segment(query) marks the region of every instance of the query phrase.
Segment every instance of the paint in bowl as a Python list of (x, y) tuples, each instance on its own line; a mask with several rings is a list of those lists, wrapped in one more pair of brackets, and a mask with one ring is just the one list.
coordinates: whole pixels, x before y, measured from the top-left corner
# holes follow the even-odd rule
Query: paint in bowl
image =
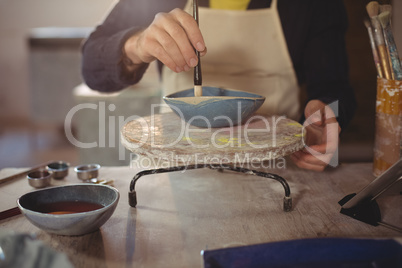
[(199, 97), (195, 97), (193, 88), (171, 94), (163, 97), (164, 100), (177, 115), (190, 124), (198, 127), (205, 128), (229, 127), (241, 124), (257, 111), (265, 101), (265, 97), (258, 95), (252, 93), (234, 90), (214, 87), (202, 87), (203, 95)]

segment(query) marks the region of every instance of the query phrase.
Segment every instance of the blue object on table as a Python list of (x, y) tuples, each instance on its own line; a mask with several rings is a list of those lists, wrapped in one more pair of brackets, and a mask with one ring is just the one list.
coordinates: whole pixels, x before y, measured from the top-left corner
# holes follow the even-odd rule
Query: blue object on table
[(304, 268), (375, 268), (393, 268), (402, 267), (402, 245), (395, 240), (391, 239), (357, 239), (335, 238), (320, 238), (316, 239), (307, 239), (277, 242), (246, 246), (213, 250), (206, 250), (202, 252), (204, 263), (204, 268), (223, 268), (227, 267), (234, 268), (239, 267), (244, 268), (251, 267), (255, 268), (259, 267)]
[(203, 95), (200, 97), (194, 97), (194, 88), (181, 91), (165, 96), (163, 99), (179, 117), (192, 125), (205, 128), (210, 127), (214, 128), (219, 127), (228, 127), (237, 125), (242, 123), (246, 120), (262, 105), (265, 100), (265, 97), (251, 93), (214, 87), (202, 87)]

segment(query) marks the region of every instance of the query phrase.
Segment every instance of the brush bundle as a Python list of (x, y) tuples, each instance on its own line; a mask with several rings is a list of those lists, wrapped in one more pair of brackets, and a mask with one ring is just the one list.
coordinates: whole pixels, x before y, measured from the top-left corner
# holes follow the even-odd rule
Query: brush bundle
[(373, 52), (374, 59), (377, 69), (377, 73), (380, 78), (384, 78), (390, 80), (402, 80), (402, 69), (399, 56), (392, 32), (391, 21), (392, 5), (380, 5), (375, 1), (371, 1), (366, 7), (370, 20), (366, 20), (365, 22), (369, 35)]
[(391, 25), (391, 19), (392, 5), (379, 5), (377, 1), (372, 1), (366, 7), (370, 19), (364, 22), (367, 28), (369, 36), (375, 64), (377, 71), (377, 90), (376, 113), (376, 127), (374, 151), (374, 175), (378, 176), (386, 170), (401, 157), (402, 109), (402, 69), (397, 48), (394, 41)]

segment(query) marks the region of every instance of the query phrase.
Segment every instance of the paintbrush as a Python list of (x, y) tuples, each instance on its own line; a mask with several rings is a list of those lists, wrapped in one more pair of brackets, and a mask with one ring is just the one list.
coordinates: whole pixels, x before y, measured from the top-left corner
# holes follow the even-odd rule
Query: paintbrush
[(372, 26), (374, 39), (376, 44), (383, 73), (383, 77), (387, 79), (392, 79), (392, 73), (390, 65), (388, 53), (385, 43), (383, 35), (382, 28), (378, 19), (378, 14), (380, 6), (377, 1), (372, 1), (365, 7), (371, 20), (371, 24)]
[[(198, 59), (198, 64), (195, 66), (194, 71), (194, 95), (197, 97), (202, 96), (202, 78), (201, 67), (200, 54), (198, 50), (196, 49), (195, 48), (195, 52)], [(199, 24), (198, 7), (198, 0), (193, 0), (193, 16), (197, 23), (198, 24)]]
[(381, 13), (385, 11), (389, 11), (391, 14), (392, 8), (392, 6), (388, 4), (384, 4), (386, 5), (380, 5), (379, 9), (379, 13)]
[(6, 183), (14, 180), (22, 178), (28, 174), (29, 173), (45, 167), (49, 164), (55, 161), (52, 160), (41, 164), (37, 166), (33, 167), (28, 170), (26, 170), (17, 174), (12, 175), (5, 178), (0, 179), (0, 184)]
[(378, 18), (382, 27), (384, 36), (385, 43), (387, 47), (390, 58), (393, 74), (394, 74), (393, 79), (400, 80), (402, 80), (402, 70), (398, 52), (394, 39), (391, 26), (390, 19), (391, 16), (389, 11), (385, 11), (378, 15)]
[(372, 52), (375, 64), (377, 71), (377, 75), (381, 78), (383, 77), (383, 73), (382, 71), (380, 62), (377, 50), (374, 39), (371, 25), (368, 19), (364, 20), (364, 23), (367, 29), (370, 41), (371, 49), (372, 47)]

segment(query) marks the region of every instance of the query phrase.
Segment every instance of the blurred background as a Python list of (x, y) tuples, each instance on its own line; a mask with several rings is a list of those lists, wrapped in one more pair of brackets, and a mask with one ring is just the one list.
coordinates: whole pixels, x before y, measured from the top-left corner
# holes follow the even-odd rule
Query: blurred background
[[(6, 167), (27, 167), (51, 160), (65, 160), (73, 165), (96, 162), (102, 165), (126, 165), (130, 159), (129, 153), (119, 145), (118, 127), (132, 115), (142, 116), (150, 113), (149, 105), (160, 102), (158, 76), (155, 67), (151, 66), (140, 84), (117, 94), (105, 96), (89, 90), (82, 82), (80, 71), (80, 46), (92, 28), (101, 22), (116, 1), (108, 0), (1, 0), (0, 5), (0, 169)], [(367, 15), (365, 7), (369, 1), (359, 0), (345, 1), (349, 19), (349, 29), (347, 35), (347, 48), (349, 56), (351, 82), (356, 92), (359, 106), (355, 117), (349, 127), (343, 131), (341, 138), (340, 161), (347, 162), (371, 161), (373, 156), (376, 77), (367, 31), (363, 23)], [(379, 3), (393, 5), (393, 28), (397, 45), (401, 55), (402, 51), (402, 1), (379, 1)], [(96, 104), (96, 109), (82, 109), (72, 114), (72, 108), (85, 103)], [(77, 147), (76, 141), (87, 143), (97, 142), (97, 147), (83, 149)], [(112, 126), (113, 130), (106, 128), (104, 134), (98, 131), (101, 126)], [(65, 129), (66, 117), (71, 119), (72, 127)]]

